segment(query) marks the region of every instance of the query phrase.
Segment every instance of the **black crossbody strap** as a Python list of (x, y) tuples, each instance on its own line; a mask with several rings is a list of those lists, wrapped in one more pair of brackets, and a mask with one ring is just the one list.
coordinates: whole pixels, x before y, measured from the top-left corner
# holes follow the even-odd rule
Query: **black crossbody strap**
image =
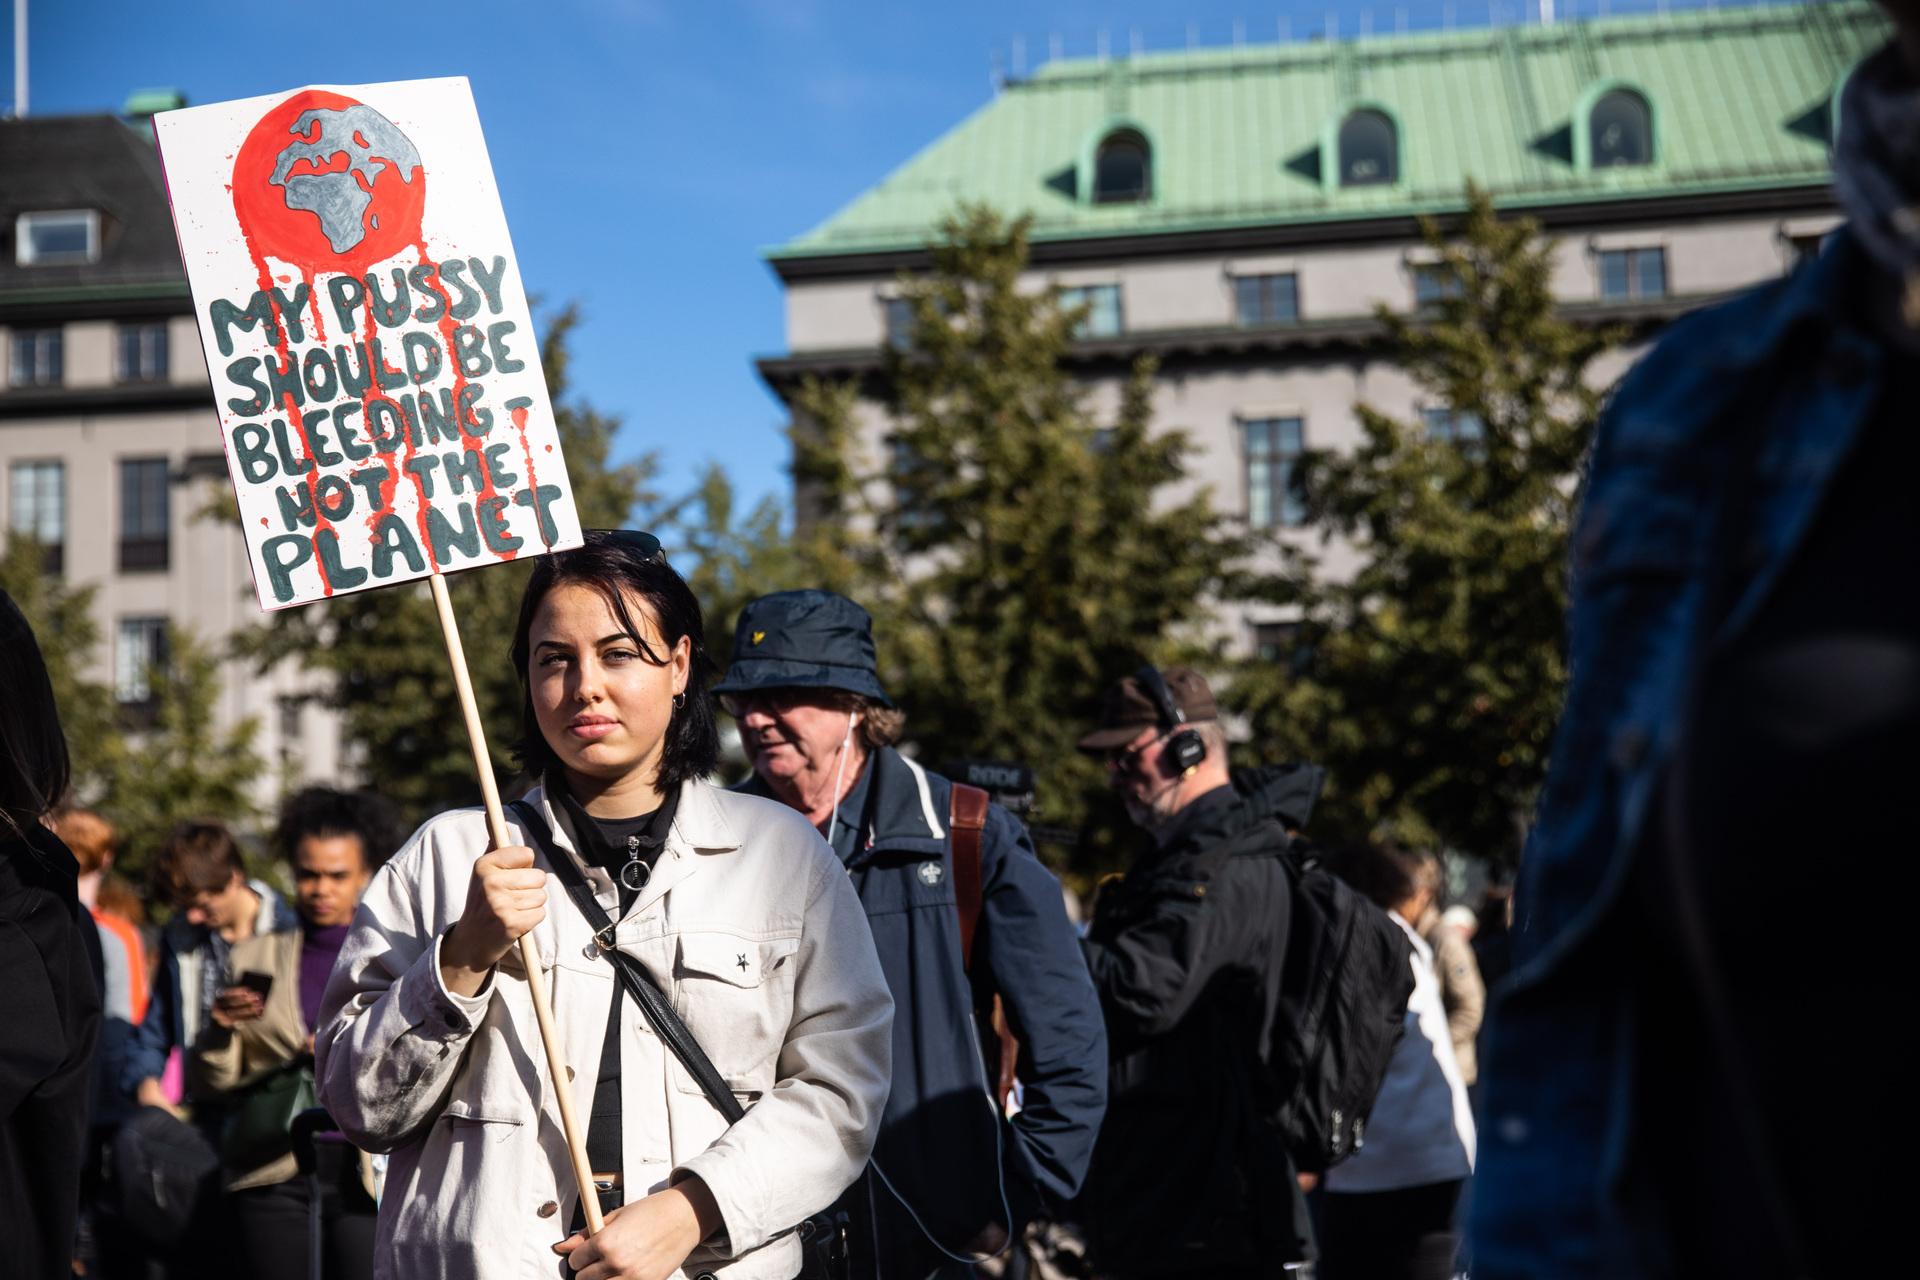
[(571, 856), (555, 845), (550, 828), (536, 810), (524, 800), (516, 800), (509, 806), (538, 845), (594, 933), (594, 941), (657, 1034), (700, 1085), (711, 1102), (732, 1125), (745, 1116), (745, 1110), (649, 973), (635, 958), (618, 950), (613, 941), (614, 925)]

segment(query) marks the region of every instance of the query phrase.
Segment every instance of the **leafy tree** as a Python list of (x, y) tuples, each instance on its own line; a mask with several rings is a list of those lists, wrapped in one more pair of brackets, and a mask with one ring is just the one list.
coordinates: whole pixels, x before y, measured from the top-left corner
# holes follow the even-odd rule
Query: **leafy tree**
[(1502, 220), (1484, 193), (1469, 189), (1469, 210), (1458, 228), (1422, 224), (1450, 294), (1427, 314), (1408, 317), (1380, 309), (1389, 348), (1429, 397), (1454, 409), (1452, 440), (1359, 404), (1362, 445), (1349, 456), (1314, 455), (1306, 468), (1307, 501), (1328, 533), (1347, 540), (1362, 560), (1351, 578), (1323, 575), (1311, 554), (1297, 555), (1291, 572), (1302, 617), (1295, 663), (1249, 667), (1235, 683), (1232, 697), (1266, 750), (1318, 759), (1330, 768), (1329, 790), (1316, 830), (1352, 836), (1384, 824), (1404, 836), (1498, 859), (1516, 857), (1518, 832), (1542, 778), (1566, 674), (1563, 641), (1569, 525), (1582, 463), (1605, 391), (1592, 378), (1593, 361), (1620, 340), (1620, 331), (1584, 324), (1557, 309), (1550, 287), (1554, 246), (1531, 219)]
[(1185, 493), (1190, 445), (1183, 431), (1152, 431), (1153, 360), (1136, 360), (1115, 418), (1103, 431), (1065, 365), (1085, 309), (1064, 308), (1057, 290), (1035, 293), (1018, 286), (1028, 259), (1028, 225), (974, 206), (945, 222), (927, 274), (900, 281), (915, 314), (909, 343), (891, 352), (876, 384), (883, 426), (853, 383), (809, 383), (798, 393), (792, 434), (798, 510), (795, 536), (756, 589), (820, 585), (845, 592), (874, 611), (886, 687), (908, 712), (907, 735), (930, 764), (964, 756), (1013, 759), (1036, 768), (1042, 821), (1081, 828), (1079, 871), (1095, 871), (1113, 857), (1113, 815), (1101, 766), (1074, 751), (1107, 684), (1139, 663), (1200, 653), (1210, 600), (1244, 597), (1256, 584), (1244, 567), (1254, 542), (1214, 509), (1205, 489)]
[(259, 725), (251, 717), (222, 732), (215, 727), (216, 705), (222, 693), (221, 662), (213, 652), (180, 628), (168, 627), (165, 661), (152, 664), (145, 675), (152, 694), (151, 723), (117, 741), (105, 764), (98, 807), (111, 818), (120, 835), (119, 871), (137, 877), (176, 823), (187, 818), (213, 818), (243, 827), (256, 813), (251, 791), (264, 766), (254, 747)]
[[(478, 800), (478, 788), (436, 614), (425, 582), (356, 593), (274, 615), (270, 625), (241, 639), (242, 649), (264, 669), (289, 656), (331, 677), (321, 701), (343, 713), (345, 733), (374, 785), (415, 818)], [(580, 317), (571, 306), (550, 321), (540, 353), (555, 407), (556, 421), (580, 518), (585, 527), (621, 527), (638, 508), (654, 500), (648, 486), (654, 464), (651, 456), (617, 465), (608, 462), (618, 420), (567, 398), (568, 338)], [(509, 748), (520, 736), (520, 687), (507, 655), (530, 562), (452, 574), (447, 579), (496, 772), (504, 781), (514, 773)]]
[(92, 608), (97, 586), (75, 586), (44, 570), (45, 552), (41, 545), (26, 535), (15, 532), (0, 555), (0, 588), (10, 594), (32, 627), (48, 671), (72, 761), (75, 792), (84, 796), (98, 789), (120, 733), (112, 689), (88, 676), (95, 663), (100, 637)]

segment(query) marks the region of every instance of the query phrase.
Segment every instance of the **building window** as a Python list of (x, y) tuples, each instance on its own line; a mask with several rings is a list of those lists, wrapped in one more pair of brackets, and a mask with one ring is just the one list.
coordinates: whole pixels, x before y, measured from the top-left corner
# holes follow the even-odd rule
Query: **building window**
[(1366, 109), (1353, 112), (1342, 122), (1338, 135), (1338, 173), (1340, 186), (1349, 187), (1394, 184), (1398, 179), (1396, 130), (1392, 120), (1382, 111)]
[(1663, 248), (1605, 250), (1598, 252), (1601, 299), (1612, 300), (1665, 297), (1667, 293), (1666, 255)]
[(63, 380), (63, 332), (58, 328), (16, 330), (12, 336), (12, 359), (8, 383), (14, 387), (39, 387), (60, 385)]
[(154, 697), (151, 676), (155, 669), (163, 667), (167, 661), (167, 620), (162, 617), (129, 617), (120, 619), (115, 654), (115, 684), (117, 700), (122, 704), (139, 705), (152, 703)]
[(916, 322), (914, 305), (911, 299), (898, 297), (882, 298), (886, 344), (900, 350), (905, 350), (911, 347)]
[(119, 328), (116, 352), (116, 378), (122, 382), (164, 381), (168, 374), (169, 341), (167, 324), (163, 323), (124, 324)]
[(100, 257), (99, 214), (92, 210), (22, 212), (16, 220), (16, 261), (20, 266), (84, 264), (95, 262)]
[(1237, 324), (1248, 327), (1296, 323), (1299, 318), (1297, 274), (1291, 273), (1251, 276), (1241, 276), (1234, 279), (1235, 302)]
[(1629, 90), (1617, 89), (1605, 93), (1594, 103), (1588, 118), (1590, 165), (1594, 168), (1621, 166), (1645, 166), (1652, 162), (1652, 119), (1650, 106), (1644, 96)]
[(1122, 203), (1147, 201), (1151, 196), (1151, 155), (1146, 139), (1136, 132), (1126, 130), (1111, 134), (1101, 142), (1096, 154), (1093, 193), (1094, 203)]
[(1116, 284), (1064, 287), (1059, 297), (1063, 311), (1086, 307), (1086, 313), (1075, 328), (1075, 336), (1081, 338), (1115, 336), (1123, 332), (1124, 326), (1120, 286)]
[(1456, 446), (1464, 457), (1476, 460), (1484, 456), (1485, 428), (1482, 419), (1475, 413), (1444, 406), (1429, 406), (1422, 409), (1422, 414), (1426, 435), (1430, 442)]
[(41, 544), (45, 555), (44, 570), (52, 574), (63, 573), (65, 518), (64, 463), (56, 460), (16, 462), (11, 470), (9, 527), (13, 533), (28, 536)]
[(1300, 469), (1304, 451), (1304, 423), (1300, 417), (1252, 419), (1244, 422), (1249, 523), (1256, 528), (1295, 527), (1306, 522), (1306, 506), (1300, 483)]
[(1260, 661), (1270, 663), (1290, 661), (1294, 655), (1300, 629), (1298, 622), (1280, 622), (1276, 623), (1256, 623), (1252, 625), (1255, 656)]
[(1413, 276), (1416, 313), (1429, 316), (1438, 314), (1444, 301), (1464, 297), (1465, 286), (1459, 275), (1450, 265), (1443, 263), (1418, 263), (1413, 265)]
[(1795, 234), (1786, 237), (1789, 251), (1789, 269), (1796, 268), (1817, 258), (1827, 239), (1827, 234)]
[(169, 465), (165, 458), (122, 459), (119, 465), (121, 508), (119, 566), (122, 571), (165, 570), (169, 563)]

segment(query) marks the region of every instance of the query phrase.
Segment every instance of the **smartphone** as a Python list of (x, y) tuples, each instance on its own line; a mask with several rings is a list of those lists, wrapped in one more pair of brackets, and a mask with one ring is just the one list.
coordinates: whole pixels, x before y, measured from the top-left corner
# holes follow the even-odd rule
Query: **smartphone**
[(271, 974), (255, 971), (247, 971), (239, 974), (233, 985), (255, 992), (264, 1003), (273, 985), (273, 978)]

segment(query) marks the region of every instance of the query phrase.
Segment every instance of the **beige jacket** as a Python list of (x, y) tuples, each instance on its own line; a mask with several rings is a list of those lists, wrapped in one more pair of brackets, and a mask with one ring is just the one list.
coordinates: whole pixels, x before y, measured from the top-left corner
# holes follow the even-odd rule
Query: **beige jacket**
[[(631, 1003), (621, 1050), (625, 1174), (630, 1202), (688, 1172), (702, 1177), (720, 1207), (724, 1231), (686, 1261), (684, 1275), (712, 1272), (725, 1280), (788, 1280), (801, 1270), (801, 1247), (789, 1228), (832, 1202), (866, 1165), (889, 1089), (892, 1004), (862, 907), (838, 859), (803, 817), (779, 804), (694, 781), (683, 785), (672, 829), (653, 876), (617, 927), (616, 944), (651, 972), (749, 1112), (731, 1129)], [(489, 847), (483, 812), (463, 809), (431, 819), (372, 881), (324, 997), (317, 1051), (321, 1101), (359, 1146), (392, 1153), (377, 1228), (376, 1275), (394, 1280), (504, 1280), (555, 1273), (552, 1244), (564, 1236), (577, 1197), (524, 971), (512, 950), (476, 998), (450, 994), (439, 975), (438, 941), (463, 911), (473, 862)], [(615, 977), (560, 881), (548, 870), (546, 919), (532, 933), (566, 1058), (576, 1114), (586, 1123)], [(539, 790), (529, 796), (571, 857), (572, 843)], [(603, 904), (617, 914), (615, 887), (601, 870), (585, 869)]]
[(1438, 978), (1450, 1036), (1464, 1085), (1473, 1085), (1477, 1078), (1476, 1040), (1485, 1012), (1485, 988), (1470, 941), (1460, 930), (1444, 922), (1441, 911), (1431, 909), (1423, 915), (1419, 932), (1432, 949), (1434, 969)]
[[(207, 1019), (187, 1060), (187, 1080), (191, 1096), (202, 1100), (232, 1093), (307, 1054), (307, 1035), (299, 1005), (299, 961), (301, 934), (296, 929), (250, 937), (234, 945), (227, 965), (230, 977), (251, 971), (270, 974), (273, 980), (261, 1018), (239, 1023), (231, 1031)], [(252, 1170), (228, 1170), (230, 1191), (281, 1183), (296, 1175), (295, 1160), (291, 1152), (270, 1163)]]

